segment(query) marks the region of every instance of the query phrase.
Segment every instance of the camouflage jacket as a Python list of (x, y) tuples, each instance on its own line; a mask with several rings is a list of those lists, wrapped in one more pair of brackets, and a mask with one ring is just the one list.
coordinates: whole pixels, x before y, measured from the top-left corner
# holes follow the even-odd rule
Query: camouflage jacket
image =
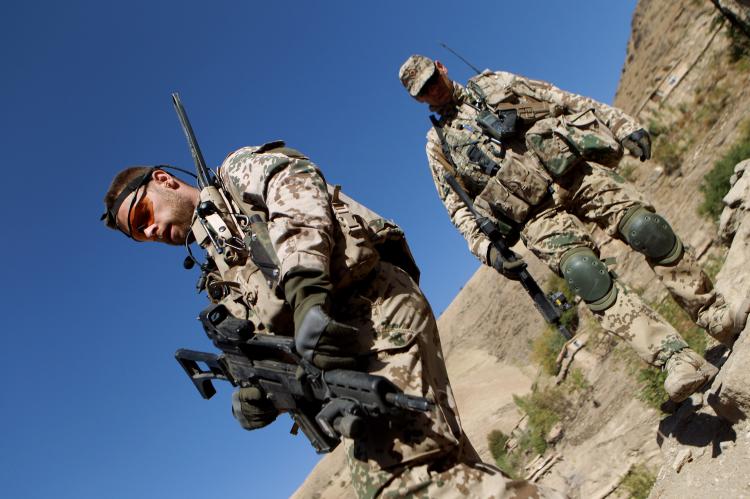
[[(439, 124), (451, 157), (447, 158), (435, 127), (428, 132), (426, 149), (430, 170), (440, 198), (447, 209), (451, 220), (465, 238), (472, 253), (486, 264), (489, 242), (477, 229), (474, 218), (445, 180), (445, 172), (453, 173), (460, 180), (481, 213), (481, 200), (477, 198), (496, 173), (473, 166), (467, 156), (472, 147), (481, 150), (484, 155), (500, 162), (503, 154), (510, 157), (521, 169), (508, 169), (504, 175), (514, 177), (499, 181), (511, 188), (509, 193), (504, 186), (492, 185), (495, 189), (502, 188), (501, 196), (516, 200), (509, 209), (515, 222), (522, 224), (524, 218), (553, 180), (528, 149), (522, 132), (503, 141), (504, 151), (486, 137), (476, 125), (477, 109), (471, 105), (476, 96), (459, 84), (454, 82), (454, 100), (447, 107), (430, 109), (440, 115)], [(508, 72), (485, 72), (470, 79), (484, 92), (487, 105), (494, 109), (509, 104), (528, 104), (547, 109), (546, 116), (569, 115), (593, 109), (597, 116), (619, 140), (641, 127), (634, 119), (620, 110), (586, 97), (566, 92), (548, 83), (529, 79)], [(532, 179), (539, 192), (523, 192)]]
[(252, 320), (260, 330), (266, 328), (280, 334), (292, 334), (293, 327), (290, 307), (285, 299), (282, 286), (288, 273), (296, 268), (315, 269), (329, 276), (335, 290), (340, 290), (367, 277), (374, 270), (383, 253), (385, 260), (391, 256), (382, 248), (395, 248), (394, 253), (408, 250), (403, 233), (393, 222), (384, 219), (341, 193), (337, 187), (329, 186), (317, 166), (301, 153), (285, 147), (281, 141), (254, 147), (244, 147), (230, 154), (222, 163), (218, 173), (234, 210), (256, 221), (242, 231), (259, 240), (276, 267), (272, 278), (263, 273), (252, 252), (248, 258), (220, 267), (212, 278), (225, 290), (212, 298), (227, 304), (236, 316)]

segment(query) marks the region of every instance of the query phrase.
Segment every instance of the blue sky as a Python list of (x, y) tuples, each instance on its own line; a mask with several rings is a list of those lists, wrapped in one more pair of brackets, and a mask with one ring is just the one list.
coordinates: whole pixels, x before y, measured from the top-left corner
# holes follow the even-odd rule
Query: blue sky
[(212, 349), (195, 318), (206, 302), (193, 288), (198, 272), (182, 270), (182, 249), (136, 244), (100, 225), (103, 193), (116, 170), (127, 165), (169, 163), (193, 168), (171, 101), (170, 92), (179, 90), (208, 163), (215, 166), (233, 149), (280, 138), (318, 162), (330, 182), (342, 184), (350, 195), (404, 227), (423, 274), (421, 285), (439, 315), (478, 266), (451, 224), (435, 193), (423, 155), (428, 109), (410, 100), (395, 76), (402, 60), (416, 52), (444, 60), (454, 78), (463, 81), (473, 72), (437, 44), (445, 41), (478, 66), (517, 72), (607, 102), (612, 101), (623, 62), (635, 1), (330, 2), (151, 1), (107, 2), (5, 1), (0, 8), (0, 114), (6, 218), (1, 257), (6, 264), (2, 338), (6, 373), (0, 415), (0, 495), (16, 498), (59, 498), (286, 497), (295, 490), (319, 458), (304, 438), (287, 435), (291, 424), (286, 416), (261, 431), (244, 432), (230, 415), (230, 387), (225, 384), (211, 401), (203, 401), (172, 357), (176, 348)]

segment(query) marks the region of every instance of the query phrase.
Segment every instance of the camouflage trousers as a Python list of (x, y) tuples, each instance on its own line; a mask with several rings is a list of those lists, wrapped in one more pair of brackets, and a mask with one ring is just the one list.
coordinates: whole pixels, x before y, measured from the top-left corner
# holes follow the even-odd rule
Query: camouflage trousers
[(366, 436), (355, 441), (344, 439), (353, 487), (360, 498), (383, 497), (547, 497), (535, 485), (510, 480), (495, 468), (482, 464), (462, 431), (454, 397), (449, 383), (435, 320), (431, 309), (419, 288), (405, 271), (388, 263), (381, 262), (372, 277), (344, 296), (336, 296), (334, 315), (337, 319), (358, 328), (362, 339), (361, 349), (367, 372), (387, 377), (407, 394), (425, 397), (435, 402), (436, 409), (428, 413), (410, 413), (397, 420), (376, 422), (370, 427)]
[[(585, 222), (593, 222), (611, 237), (624, 240), (618, 229), (618, 225), (627, 211), (632, 207), (640, 205), (651, 207), (634, 186), (612, 170), (595, 164), (586, 163), (578, 166), (578, 170), (559, 179), (553, 186), (552, 201), (532, 217), (524, 227), (521, 236), (527, 248), (543, 261), (556, 274), (561, 275), (559, 266), (562, 255), (573, 247), (585, 246), (599, 253)], [(665, 320), (622, 283), (617, 281), (618, 297), (614, 305), (605, 311), (594, 314), (605, 330), (626, 340), (646, 362), (660, 367), (674, 350), (683, 348), (686, 344), (678, 332)], [(681, 258), (671, 265), (661, 266), (649, 261), (651, 268), (675, 299), (697, 324), (711, 332), (714, 315), (723, 311), (723, 305), (713, 289), (712, 283), (687, 247)]]

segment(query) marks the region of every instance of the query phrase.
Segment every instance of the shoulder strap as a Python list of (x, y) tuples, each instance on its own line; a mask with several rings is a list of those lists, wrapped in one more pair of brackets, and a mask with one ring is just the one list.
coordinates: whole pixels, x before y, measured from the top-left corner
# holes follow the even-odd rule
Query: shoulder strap
[(441, 165), (448, 170), (448, 172), (455, 175), (456, 171), (456, 166), (444, 135), (441, 124), (434, 114), (430, 114), (429, 118), (441, 144), (443, 154), (447, 162), (441, 162)]

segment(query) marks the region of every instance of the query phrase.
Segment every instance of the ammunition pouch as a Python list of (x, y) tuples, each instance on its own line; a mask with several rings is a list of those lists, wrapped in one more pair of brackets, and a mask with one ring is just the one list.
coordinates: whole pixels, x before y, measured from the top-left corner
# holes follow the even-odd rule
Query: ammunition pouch
[(484, 188), (475, 199), (475, 205), (480, 213), (498, 220), (509, 219), (517, 224), (523, 224), (527, 219), (532, 208), (542, 202), (549, 193), (548, 188), (551, 182), (543, 172), (542, 168), (537, 158), (531, 154), (521, 155), (508, 149), (496, 175), (489, 180)]
[(607, 166), (614, 167), (622, 157), (623, 153), (622, 147), (611, 131), (596, 115), (593, 108), (573, 115), (542, 119), (536, 122), (525, 134), (526, 146), (537, 155), (544, 166), (551, 174), (557, 177), (562, 176), (582, 160), (590, 161)]

